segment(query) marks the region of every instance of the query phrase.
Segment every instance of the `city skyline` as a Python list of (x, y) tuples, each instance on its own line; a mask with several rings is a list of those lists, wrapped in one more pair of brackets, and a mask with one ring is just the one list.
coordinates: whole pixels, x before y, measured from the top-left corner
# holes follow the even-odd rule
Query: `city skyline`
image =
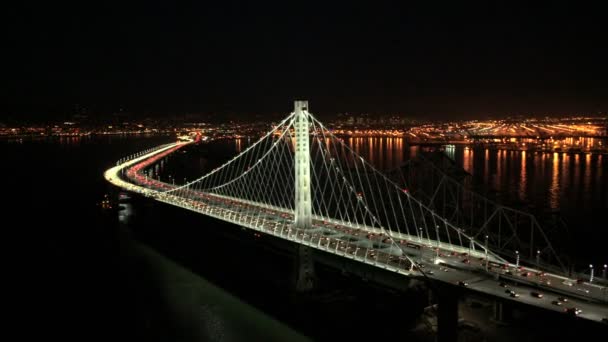
[[(277, 112), (235, 112), (208, 111), (158, 112), (135, 112), (124, 106), (117, 106), (115, 110), (99, 111), (95, 105), (85, 106), (78, 104), (73, 104), (71, 109), (54, 113), (37, 112), (33, 113), (21, 113), (17, 111), (5, 114), (0, 123), (6, 125), (49, 124), (76, 121), (110, 122), (123, 120), (128, 121), (143, 121), (148, 120), (159, 121), (195, 121), (215, 123), (240, 122), (248, 122), (268, 120), (276, 120), (282, 117), (285, 113)], [(350, 118), (357, 120), (388, 121), (396, 119), (415, 122), (457, 122), (475, 120), (506, 120), (510, 119), (523, 120), (563, 119), (584, 117), (591, 118), (601, 118), (606, 117), (607, 113), (602, 111), (592, 112), (546, 113), (488, 113), (476, 115), (471, 114), (453, 117), (448, 113), (429, 115), (419, 113), (374, 111), (368, 112), (322, 112), (316, 115), (330, 121), (343, 120)]]

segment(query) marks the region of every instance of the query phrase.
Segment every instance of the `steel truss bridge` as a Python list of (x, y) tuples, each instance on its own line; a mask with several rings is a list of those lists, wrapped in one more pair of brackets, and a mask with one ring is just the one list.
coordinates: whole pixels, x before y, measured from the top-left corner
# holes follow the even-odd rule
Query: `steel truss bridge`
[[(436, 206), (437, 191), (432, 198), (422, 198), (378, 170), (356, 153), (309, 112), (307, 101), (296, 101), (294, 111), (256, 142), (222, 165), (194, 180), (180, 185), (170, 184), (146, 177), (145, 168), (190, 143), (182, 141), (156, 147), (122, 159), (113, 167), (105, 172), (105, 178), (118, 187), (176, 206), (296, 243), (311, 249), (318, 250), (407, 277), (424, 279), (445, 285), (466, 287), (468, 291), (478, 292), (507, 301), (516, 301), (550, 310), (563, 312), (567, 306), (583, 309), (578, 316), (589, 320), (600, 321), (608, 316), (608, 288), (601, 278), (583, 280), (569, 278), (561, 269), (559, 259), (541, 228), (533, 221), (524, 228), (510, 229), (507, 236), (484, 225), (462, 220), (460, 209)], [(491, 219), (510, 221), (512, 212), (496, 205), (490, 212)], [(532, 262), (519, 258), (518, 247), (524, 256), (536, 257), (532, 251), (541, 249), (547, 260)], [(513, 284), (518, 296), (506, 293), (505, 283)], [(530, 296), (531, 291), (543, 292), (544, 298)], [(558, 306), (553, 303), (565, 297), (570, 301)], [(489, 210), (472, 204), (467, 210)], [(555, 269), (548, 267), (548, 260), (557, 261)], [(441, 185), (452, 184), (450, 180), (441, 178)]]

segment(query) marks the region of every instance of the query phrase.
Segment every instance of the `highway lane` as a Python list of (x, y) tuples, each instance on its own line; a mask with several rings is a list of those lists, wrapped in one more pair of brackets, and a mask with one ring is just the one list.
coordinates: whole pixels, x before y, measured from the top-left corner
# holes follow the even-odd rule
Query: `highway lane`
[[(106, 178), (118, 186), (150, 196), (162, 201), (242, 225), (263, 232), (372, 265), (415, 277), (425, 277), (452, 284), (467, 282), (467, 288), (501, 298), (559, 311), (572, 306), (583, 309), (579, 317), (599, 321), (608, 316), (608, 306), (604, 297), (606, 289), (590, 284), (576, 284), (575, 280), (552, 274), (543, 274), (539, 271), (528, 268), (519, 268), (497, 259), (488, 260), (501, 267), (493, 267), (487, 271), (485, 256), (478, 251), (464, 252), (462, 247), (437, 244), (419, 237), (400, 234), (398, 238), (393, 237), (396, 233), (361, 227), (355, 228), (338, 223), (339, 221), (314, 219), (312, 229), (299, 229), (293, 226), (293, 215), (284, 209), (258, 205), (222, 196), (183, 189), (181, 195), (188, 198), (160, 192), (171, 190), (174, 186), (147, 178), (141, 173), (145, 167), (185, 144), (181, 143), (168, 146), (110, 169), (106, 173)], [(517, 298), (510, 297), (499, 283), (506, 278), (516, 284), (521, 295)], [(582, 295), (575, 292), (582, 288), (590, 292), (584, 295), (589, 299), (604, 301), (595, 303), (579, 299)], [(568, 303), (560, 307), (551, 302), (564, 295), (569, 297)], [(544, 298), (535, 298), (529, 294), (534, 290), (543, 292)], [(120, 176), (124, 168), (131, 183), (123, 181)], [(574, 286), (563, 285), (564, 279)], [(544, 280), (550, 279), (550, 283), (540, 284)], [(532, 274), (523, 277), (524, 271)]]
[[(517, 298), (513, 298), (505, 293), (506, 288), (500, 286), (500, 282), (507, 282), (507, 280), (497, 280), (496, 276), (503, 275), (498, 273), (494, 274), (481, 272), (485, 266), (485, 260), (471, 260), (459, 254), (453, 256), (448, 254), (438, 258), (436, 252), (427, 246), (419, 249), (405, 245), (400, 248), (401, 252), (420, 263), (413, 268), (424, 266), (421, 270), (428, 278), (453, 284), (464, 282), (468, 283), (468, 288), (506, 300), (516, 301), (554, 311), (564, 312), (565, 308), (574, 307), (582, 310), (580, 317), (592, 320), (599, 321), (608, 316), (608, 308), (603, 304), (584, 301), (568, 295), (569, 301), (560, 306), (551, 303), (564, 295), (549, 293), (533, 286), (517, 283), (518, 279), (512, 278), (510, 287), (521, 295)], [(382, 250), (371, 248), (376, 241), (354, 234), (348, 234), (332, 225), (328, 226), (316, 221), (312, 229), (305, 230), (295, 228), (290, 224), (291, 218), (279, 218), (271, 216), (260, 217), (255, 209), (234, 209), (235, 203), (216, 204), (212, 206), (189, 202), (192, 200), (182, 200), (185, 205), (196, 206), (204, 211), (208, 210), (215, 216), (231, 219), (246, 225), (252, 224), (260, 228), (263, 232), (310, 245), (329, 252), (375, 265), (379, 267), (388, 266), (395, 267), (414, 276), (422, 277), (419, 273), (411, 270), (413, 265), (404, 257), (394, 255), (400, 253), (388, 253)], [(543, 293), (543, 298), (535, 298), (530, 295), (534, 291)], [(518, 268), (512, 267), (510, 271), (515, 272)], [(463, 260), (470, 260), (464, 264)]]

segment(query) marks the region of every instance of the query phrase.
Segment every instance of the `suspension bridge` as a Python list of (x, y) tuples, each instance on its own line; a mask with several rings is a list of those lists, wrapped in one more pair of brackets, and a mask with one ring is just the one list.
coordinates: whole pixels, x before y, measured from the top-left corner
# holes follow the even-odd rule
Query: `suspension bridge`
[[(584, 280), (570, 278), (558, 269), (541, 268), (539, 263), (525, 263), (513, 248), (528, 249), (531, 257), (541, 244), (544, 251), (554, 252), (545, 235), (537, 233), (536, 243), (531, 240), (536, 227), (521, 231), (512, 230), (510, 236), (496, 244), (504, 233), (491, 231), (486, 225), (477, 231), (465, 230), (454, 217), (433, 206), (431, 201), (417, 198), (414, 193), (379, 171), (336, 136), (309, 112), (307, 101), (296, 101), (294, 111), (253, 144), (225, 163), (198, 178), (180, 185), (169, 184), (146, 176), (145, 169), (166, 156), (192, 142), (182, 141), (156, 147), (123, 159), (105, 173), (105, 179), (119, 187), (176, 206), (296, 243), (306, 251), (317, 250), (400, 275), (405, 278), (414, 278), (485, 294), (503, 301), (516, 301), (550, 310), (571, 313), (588, 320), (601, 321), (608, 317), (608, 288), (601, 276)], [(298, 285), (305, 288), (309, 285), (312, 267), (303, 269)], [(493, 217), (502, 217), (504, 211), (498, 211)]]

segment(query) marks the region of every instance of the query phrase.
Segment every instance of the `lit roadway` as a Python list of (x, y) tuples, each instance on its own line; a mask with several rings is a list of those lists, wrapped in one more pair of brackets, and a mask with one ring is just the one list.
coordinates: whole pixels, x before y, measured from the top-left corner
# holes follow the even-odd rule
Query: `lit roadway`
[[(496, 297), (519, 302), (554, 311), (565, 312), (566, 308), (581, 309), (579, 317), (599, 322), (608, 317), (608, 288), (594, 283), (584, 282), (515, 265), (479, 250), (474, 250), (409, 235), (390, 232), (390, 236), (376, 228), (364, 226), (354, 227), (340, 221), (314, 218), (312, 228), (300, 229), (293, 226), (293, 213), (285, 209), (220, 195), (183, 189), (178, 196), (166, 192), (176, 186), (147, 178), (142, 172), (144, 168), (189, 143), (179, 142), (159, 147), (107, 170), (104, 175), (107, 180), (119, 187), (154, 198), (159, 201), (224, 220), (274, 236), (387, 270), (418, 278), (425, 277)], [(532, 292), (542, 293), (542, 298), (532, 297)], [(510, 294), (508, 290), (514, 291), (518, 296)], [(418, 264), (413, 266), (410, 259)]]

